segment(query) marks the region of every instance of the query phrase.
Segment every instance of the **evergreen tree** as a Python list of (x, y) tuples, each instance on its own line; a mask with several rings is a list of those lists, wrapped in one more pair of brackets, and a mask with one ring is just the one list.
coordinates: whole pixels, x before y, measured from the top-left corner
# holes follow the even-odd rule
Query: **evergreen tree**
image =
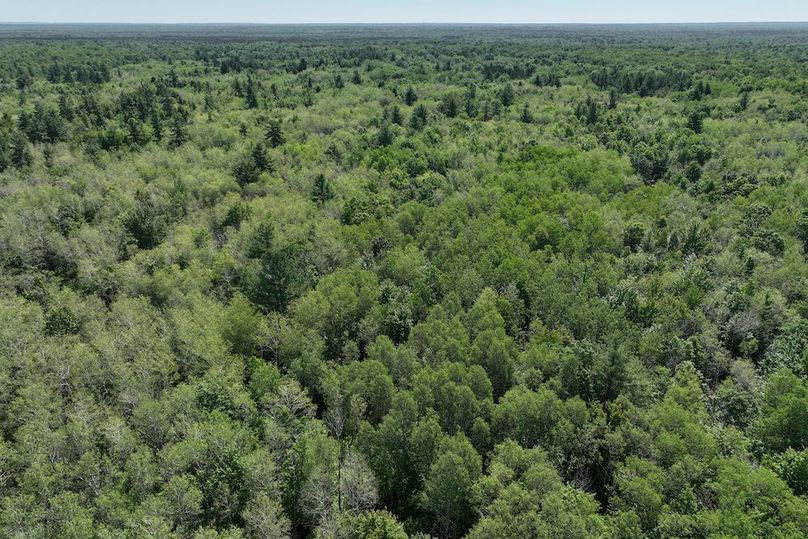
[(150, 122), (154, 139), (161, 142), (163, 135), (163, 123), (161, 118), (158, 112), (155, 109), (150, 116)]
[(597, 123), (600, 117), (600, 107), (597, 102), (590, 97), (589, 95), (584, 102), (579, 103), (576, 109), (576, 116), (587, 125), (591, 125)]
[(407, 106), (411, 106), (419, 99), (414, 89), (410, 85), (406, 90), (404, 94), (404, 101)]
[(183, 108), (179, 106), (174, 112), (171, 118), (170, 128), (171, 134), (171, 147), (177, 147), (188, 141), (188, 135), (186, 127), (189, 120), (189, 113)]
[(260, 142), (253, 147), (251, 154), (254, 165), (259, 171), (263, 172), (272, 170), (272, 164), (267, 154), (265, 147)]
[(738, 106), (740, 111), (744, 111), (747, 110), (749, 103), (749, 93), (748, 91), (744, 91), (741, 95)]
[(393, 124), (399, 125), (403, 125), (403, 117), (400, 110), (398, 106), (393, 106), (390, 115), (390, 119)]
[(687, 127), (696, 133), (701, 133), (703, 129), (703, 114), (699, 111), (693, 111), (688, 115), (687, 122)]
[(271, 148), (277, 148), (285, 143), (285, 137), (282, 131), (280, 120), (275, 119), (271, 119), (265, 134), (265, 137)]
[(533, 117), (527, 104), (525, 104), (521, 113), (520, 117), (520, 121), (524, 123), (528, 123), (528, 124), (533, 122)]
[(246, 88), (245, 93), (245, 100), (248, 108), (253, 109), (258, 107), (257, 84), (255, 80), (250, 76), (247, 80)]
[(377, 135), (376, 140), (376, 144), (383, 147), (392, 144), (394, 136), (392, 131), (389, 126), (385, 121), (382, 125)]
[(504, 107), (508, 107), (514, 102), (515, 96), (515, 92), (512, 85), (508, 83), (500, 90), (499, 97), (500, 101)]
[(410, 127), (415, 130), (419, 130), (423, 128), (427, 123), (428, 119), (428, 112), (426, 108), (423, 104), (419, 104), (413, 111), (410, 121)]
[(470, 86), (465, 95), (464, 106), (464, 110), (466, 114), (469, 118), (473, 118), (477, 112), (476, 93), (476, 89), (474, 86)]
[(313, 187), (311, 193), (311, 198), (321, 207), (329, 200), (333, 198), (334, 194), (330, 183), (324, 174), (320, 173), (315, 178)]
[(450, 94), (443, 99), (440, 109), (443, 114), (450, 118), (456, 117), (459, 111), (459, 108), (456, 97), (454, 95)]
[(296, 72), (298, 73), (302, 73), (302, 72), (307, 70), (308, 68), (308, 63), (306, 59), (301, 57), (296, 67)]
[(11, 163), (17, 168), (24, 168), (30, 166), (33, 162), (33, 158), (28, 141), (22, 133), (17, 132), (12, 136), (11, 143)]
[(618, 100), (618, 95), (617, 91), (613, 88), (611, 88), (609, 92), (609, 102), (608, 107), (610, 110), (614, 110), (617, 106)]

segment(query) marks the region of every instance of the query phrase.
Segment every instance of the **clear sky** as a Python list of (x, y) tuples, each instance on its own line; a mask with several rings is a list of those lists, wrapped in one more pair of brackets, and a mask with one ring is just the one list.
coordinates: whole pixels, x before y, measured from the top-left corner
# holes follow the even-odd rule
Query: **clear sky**
[(228, 22), (283, 23), (310, 22), (316, 23), (375, 22), (505, 22), (510, 23), (599, 22), (702, 22), (765, 21), (808, 21), (808, 0), (475, 0), (154, 0), (0, 0), (0, 22)]

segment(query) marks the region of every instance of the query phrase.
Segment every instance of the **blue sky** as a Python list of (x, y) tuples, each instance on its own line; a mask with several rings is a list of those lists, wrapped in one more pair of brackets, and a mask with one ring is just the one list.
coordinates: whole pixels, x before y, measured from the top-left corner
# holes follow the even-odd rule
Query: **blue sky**
[(720, 22), (743, 21), (808, 21), (808, 0), (577, 0), (408, 0), (404, 1), (386, 0), (145, 0), (0, 0), (0, 21), (7, 22), (243, 22), (266, 23), (323, 22), (480, 22), (540, 23), (565, 22)]

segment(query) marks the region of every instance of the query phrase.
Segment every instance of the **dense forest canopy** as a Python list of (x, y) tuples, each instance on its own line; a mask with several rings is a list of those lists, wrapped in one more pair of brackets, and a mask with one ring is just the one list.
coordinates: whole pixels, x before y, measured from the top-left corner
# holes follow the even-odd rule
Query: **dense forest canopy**
[(808, 24), (673, 26), (58, 26), (0, 25), (0, 538), (534, 538), (808, 537)]

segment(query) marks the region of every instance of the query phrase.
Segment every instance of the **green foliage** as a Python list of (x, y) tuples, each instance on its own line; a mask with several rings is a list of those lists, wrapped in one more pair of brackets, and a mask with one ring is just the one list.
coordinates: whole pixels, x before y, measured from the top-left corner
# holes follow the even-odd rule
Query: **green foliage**
[(537, 536), (581, 538), (602, 536), (607, 531), (603, 519), (598, 513), (598, 505), (591, 496), (564, 484), (542, 450), (538, 448), (525, 449), (512, 441), (506, 441), (496, 447), (489, 468), (489, 473), (477, 482), (474, 489), (474, 499), (483, 505), (480, 510), (484, 515), (467, 536), (471, 538), (492, 537), (496, 538)]
[(800, 217), (797, 223), (795, 234), (798, 240), (802, 242), (805, 252), (808, 253), (808, 212), (804, 212)]
[(134, 206), (125, 217), (125, 227), (140, 249), (151, 249), (157, 246), (165, 236), (168, 217), (164, 206), (152, 196), (143, 191), (137, 191), (135, 195)]
[(415, 130), (419, 130), (424, 128), (428, 121), (428, 111), (424, 104), (418, 104), (413, 110), (410, 120), (410, 127)]
[(334, 197), (334, 193), (330, 182), (324, 174), (320, 173), (315, 178), (313, 187), (311, 193), (311, 197), (316, 203), (322, 207), (326, 202)]
[(783, 370), (777, 372), (770, 377), (764, 393), (760, 419), (755, 426), (756, 434), (768, 450), (775, 451), (783, 451), (789, 448), (799, 451), (808, 447), (808, 384), (788, 370)]
[(266, 139), (271, 148), (276, 148), (284, 144), (286, 140), (285, 136), (282, 130), (281, 123), (277, 118), (270, 121), (265, 134)]
[(444, 537), (462, 536), (473, 520), (473, 512), (471, 504), (471, 497), (473, 486), (481, 474), (481, 459), (464, 435), (444, 439), (438, 449), (438, 456), (430, 468), (425, 481), (423, 495), (424, 508), (432, 515), (432, 523), (435, 531)]
[(790, 448), (783, 453), (774, 456), (765, 463), (778, 474), (778, 476), (786, 482), (795, 494), (804, 496), (808, 491), (808, 451), (804, 450), (798, 452)]
[(419, 99), (413, 87), (409, 86), (406, 90), (404, 94), (404, 101), (407, 106), (411, 106)]
[(806, 180), (805, 29), (798, 25), (708, 26), (556, 28), (448, 27), (186, 28), (5, 27), (0, 50), (0, 481), (0, 537), (306, 538), (501, 537), (808, 537), (808, 344)]
[(507, 107), (514, 103), (515, 97), (515, 92), (512, 85), (508, 83), (500, 90), (499, 95), (499, 99), (503, 106)]

